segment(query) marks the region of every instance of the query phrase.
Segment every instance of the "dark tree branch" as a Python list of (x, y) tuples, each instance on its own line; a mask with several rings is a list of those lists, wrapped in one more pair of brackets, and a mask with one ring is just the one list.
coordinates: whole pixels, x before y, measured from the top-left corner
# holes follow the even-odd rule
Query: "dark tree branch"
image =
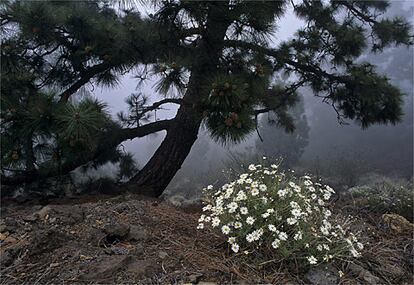
[(96, 75), (105, 71), (111, 67), (110, 63), (105, 62), (104, 63), (98, 64), (87, 69), (81, 75), (80, 79), (59, 95), (60, 97), (60, 102), (67, 102), (71, 95), (75, 93), (77, 91), (91, 79)]
[(359, 10), (353, 5), (353, 3), (345, 1), (341, 1), (340, 4), (344, 6), (356, 17), (360, 20), (364, 22), (370, 23), (370, 24), (374, 25), (378, 23), (376, 20), (370, 17)]
[(125, 140), (143, 137), (163, 130), (167, 130), (171, 124), (172, 120), (161, 120), (149, 124), (134, 128), (130, 128), (110, 130), (110, 135), (102, 134), (98, 147), (89, 155), (85, 155), (83, 154), (70, 161), (62, 163), (61, 168), (53, 168), (51, 171), (49, 167), (40, 166), (39, 170), (35, 171), (27, 172), (14, 176), (9, 177), (7, 176), (1, 175), (1, 185), (17, 185), (32, 182), (36, 180), (54, 177), (66, 174), (81, 166), (86, 164), (96, 159), (107, 150), (116, 147)]
[(161, 105), (171, 103), (175, 104), (179, 104), (179, 106), (182, 102), (182, 99), (174, 98), (168, 98), (154, 103), (150, 106), (144, 107), (142, 111), (140, 113), (141, 115), (151, 111), (157, 110)]

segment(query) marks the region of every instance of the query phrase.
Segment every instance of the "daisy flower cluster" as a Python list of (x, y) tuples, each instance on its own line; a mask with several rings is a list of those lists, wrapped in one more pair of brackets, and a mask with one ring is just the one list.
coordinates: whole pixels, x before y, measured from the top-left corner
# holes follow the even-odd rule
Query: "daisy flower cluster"
[(217, 189), (211, 185), (204, 189), (207, 203), (203, 208), (203, 213), (199, 219), (197, 229), (202, 229), (207, 225), (219, 230), (228, 237), (228, 242), (232, 251), (236, 253), (242, 251), (247, 254), (259, 250), (268, 253), (270, 248), (272, 253), (278, 254), (285, 258), (300, 258), (311, 264), (316, 264), (328, 261), (334, 258), (350, 256), (358, 257), (363, 247), (355, 235), (351, 234), (334, 219), (332, 213), (329, 209), (329, 201), (335, 192), (331, 187), (312, 181), (311, 177), (305, 176), (297, 178), (292, 173), (279, 170), (279, 165), (273, 164), (268, 166), (250, 164), (247, 172), (240, 175), (236, 180)]

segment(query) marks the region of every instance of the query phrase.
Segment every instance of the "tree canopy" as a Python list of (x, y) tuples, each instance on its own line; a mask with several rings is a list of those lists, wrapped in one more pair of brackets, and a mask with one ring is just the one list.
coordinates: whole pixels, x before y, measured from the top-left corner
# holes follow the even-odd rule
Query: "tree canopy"
[[(397, 123), (401, 117), (402, 94), (386, 77), (378, 73), (372, 64), (356, 61), (367, 48), (376, 54), (391, 45), (411, 45), (410, 25), (402, 18), (386, 18), (382, 16), (390, 4), (385, 1), (184, 1), (153, 1), (154, 14), (142, 16), (136, 8), (121, 9), (117, 3), (104, 1), (8, 1), (1, 3), (1, 89), (2, 183), (15, 185), (65, 175), (80, 166), (94, 166), (109, 160), (118, 161), (123, 155), (118, 146), (124, 141), (160, 131), (167, 131), (166, 138), (145, 167), (131, 178), (128, 185), (144, 193), (160, 195), (182, 164), (197, 137), (200, 126), (205, 125), (213, 138), (224, 143), (238, 142), (257, 128), (258, 119), (263, 113), (272, 112), (277, 122), (288, 131), (294, 131), (294, 124), (288, 111), (297, 101), (297, 89), (309, 85), (317, 96), (332, 105), (340, 121), (347, 119), (355, 120), (364, 128), (376, 123)], [(113, 87), (126, 72), (135, 72), (140, 81), (153, 77), (158, 81), (153, 91), (165, 96), (161, 101), (150, 103), (141, 95), (132, 96), (129, 101), (129, 114), (119, 114), (119, 121), (110, 117), (103, 103), (86, 97), (77, 102), (70, 98), (85, 89), (86, 85)], [(307, 24), (290, 39), (276, 44), (271, 41), (279, 20), (289, 9)], [(168, 120), (148, 121), (148, 114), (168, 103), (180, 105), (175, 119)], [(275, 74), (283, 74), (287, 80), (276, 80)]]

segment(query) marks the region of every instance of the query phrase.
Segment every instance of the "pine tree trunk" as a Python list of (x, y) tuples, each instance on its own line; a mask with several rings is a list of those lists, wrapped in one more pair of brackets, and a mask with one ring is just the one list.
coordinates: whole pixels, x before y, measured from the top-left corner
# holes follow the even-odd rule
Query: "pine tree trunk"
[(201, 116), (194, 111), (191, 106), (184, 105), (180, 107), (172, 125), (168, 131), (165, 139), (149, 161), (139, 173), (128, 182), (128, 187), (131, 191), (150, 196), (159, 197), (180, 168), (191, 149), (198, 136), (198, 132), (201, 122)]
[(222, 13), (228, 10), (227, 2), (223, 1), (217, 1), (212, 4), (209, 10), (206, 23), (206, 31), (199, 43), (198, 49), (193, 53), (194, 60), (191, 69), (191, 74), (186, 93), (183, 98), (183, 102), (176, 115), (171, 126), (167, 131), (167, 135), (153, 156), (141, 171), (128, 182), (128, 189), (146, 195), (157, 197), (161, 195), (170, 182), (182, 165), (197, 138), (202, 118), (202, 112), (200, 108), (204, 99), (208, 97), (210, 90), (205, 84), (207, 84), (206, 80), (217, 72), (219, 60), (223, 47), (223, 41), (228, 27), (231, 23), (222, 19)]

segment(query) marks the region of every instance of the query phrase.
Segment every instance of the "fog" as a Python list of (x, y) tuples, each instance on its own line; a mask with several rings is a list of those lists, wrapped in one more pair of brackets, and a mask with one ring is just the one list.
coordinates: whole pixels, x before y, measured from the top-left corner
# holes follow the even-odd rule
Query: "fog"
[[(405, 92), (404, 118), (401, 123), (394, 126), (375, 125), (364, 130), (350, 120), (347, 124), (339, 124), (336, 113), (330, 105), (324, 104), (305, 87), (300, 90), (303, 100), (304, 112), (309, 130), (307, 134), (307, 144), (298, 160), (291, 167), (324, 176), (336, 176), (349, 186), (359, 182), (363, 177), (373, 173), (408, 178), (412, 177), (413, 169), (413, 49), (404, 47), (386, 49), (383, 54), (374, 55), (367, 53), (360, 59), (378, 65), (378, 70), (390, 78), (392, 83)], [(264, 144), (277, 147), (278, 140), (260, 142), (257, 134), (253, 133), (241, 144), (225, 146), (212, 140), (202, 127), (198, 139), (178, 174), (170, 184), (167, 193), (185, 192), (196, 195), (204, 184), (216, 181), (232, 156), (237, 156), (246, 160), (259, 157), (258, 145)], [(115, 117), (116, 113), (126, 109), (125, 98), (132, 93), (141, 92), (155, 101), (161, 98), (153, 90), (154, 80), (147, 81), (138, 87), (138, 81), (132, 72), (123, 76), (117, 88), (89, 90), (93, 95), (107, 103), (109, 111)], [(133, 153), (139, 167), (143, 167), (163, 140), (165, 133), (161, 132), (156, 134), (122, 143), (125, 150)], [(291, 37), (303, 24), (289, 10), (280, 21), (272, 41), (275, 46), (280, 42)], [(406, 17), (412, 22), (414, 2), (409, 1), (393, 1), (387, 16), (397, 15)], [(173, 118), (176, 112), (176, 105), (165, 105), (163, 110), (157, 111), (157, 119)], [(114, 172), (115, 166), (108, 164), (96, 173), (109, 176)], [(150, 11), (142, 9), (144, 14)], [(266, 128), (267, 132), (273, 130)]]

